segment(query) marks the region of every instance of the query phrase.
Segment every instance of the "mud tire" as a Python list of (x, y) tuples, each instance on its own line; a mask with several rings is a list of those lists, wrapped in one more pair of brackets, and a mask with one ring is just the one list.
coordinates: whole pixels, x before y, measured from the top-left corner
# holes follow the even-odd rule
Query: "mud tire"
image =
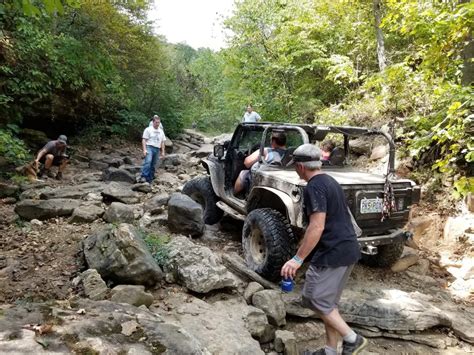
[(399, 241), (392, 244), (383, 245), (378, 247), (378, 253), (375, 255), (363, 255), (362, 262), (367, 265), (374, 267), (379, 267), (384, 268), (389, 267), (395, 263), (402, 255), (405, 243), (404, 241)]
[(275, 281), (281, 278), (280, 274), (281, 268), (296, 252), (296, 242), (290, 225), (284, 216), (278, 211), (268, 208), (252, 210), (247, 216), (244, 225), (242, 233), (242, 241), (244, 256), (248, 267), (265, 278), (270, 280)]
[(204, 223), (211, 225), (216, 223), (220, 221), (223, 216), (223, 211), (218, 208), (216, 204), (219, 200), (213, 189), (211, 184), (210, 177), (206, 176), (201, 176), (193, 179), (187, 182), (182, 189), (182, 193), (187, 195), (200, 204), (203, 208), (203, 215)]

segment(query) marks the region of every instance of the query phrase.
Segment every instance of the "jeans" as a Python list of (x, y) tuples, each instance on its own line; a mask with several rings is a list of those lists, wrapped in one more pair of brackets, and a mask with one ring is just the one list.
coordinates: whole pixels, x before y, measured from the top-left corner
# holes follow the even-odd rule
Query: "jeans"
[(152, 182), (152, 181), (155, 177), (155, 169), (156, 165), (159, 160), (160, 150), (161, 149), (153, 146), (147, 145), (146, 147), (147, 153), (144, 160), (142, 168), (141, 177), (145, 178), (148, 183)]

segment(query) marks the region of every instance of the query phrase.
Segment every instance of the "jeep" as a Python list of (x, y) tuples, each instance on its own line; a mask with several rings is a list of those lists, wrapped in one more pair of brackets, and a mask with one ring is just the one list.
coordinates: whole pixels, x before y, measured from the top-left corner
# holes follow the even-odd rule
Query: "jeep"
[[(282, 265), (294, 255), (308, 221), (303, 212), (303, 192), (306, 182), (298, 177), (292, 162), (292, 153), (301, 144), (308, 143), (320, 145), (329, 136), (336, 144), (327, 161), (323, 162), (322, 170), (337, 180), (343, 189), (354, 220), (355, 229), (360, 231), (358, 238), (364, 261), (369, 265), (385, 267), (392, 265), (401, 256), (406, 239), (411, 235), (402, 229), (408, 220), (411, 206), (419, 201), (421, 189), (408, 179), (399, 179), (394, 176), (395, 145), (391, 136), (381, 130), (356, 127), (261, 122), (263, 123), (242, 123), (237, 126), (231, 140), (214, 146), (214, 152), (201, 161), (207, 172), (207, 176), (197, 177), (187, 182), (183, 188), (183, 192), (202, 205), (204, 222), (208, 224), (216, 224), (223, 216), (224, 212), (237, 219), (244, 221), (242, 233), (243, 254), (249, 268), (270, 280), (278, 279)], [(357, 170), (351, 165), (354, 156), (351, 151), (351, 140), (359, 138), (368, 141), (378, 136), (388, 147), (387, 174), (375, 174)], [(239, 174), (244, 168), (244, 158), (259, 148), (259, 168), (251, 169), (252, 179), (250, 190), (235, 197), (233, 187)], [(263, 159), (265, 147), (269, 147), (272, 132), (276, 130), (285, 132), (287, 139), (286, 149), (281, 161), (268, 163)]]

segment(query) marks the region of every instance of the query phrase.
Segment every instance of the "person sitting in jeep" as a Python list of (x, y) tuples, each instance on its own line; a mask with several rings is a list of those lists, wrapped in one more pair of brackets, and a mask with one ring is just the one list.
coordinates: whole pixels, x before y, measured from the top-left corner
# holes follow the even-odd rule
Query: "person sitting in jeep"
[(328, 139), (329, 140), (324, 140), (321, 144), (321, 149), (322, 153), (321, 158), (322, 161), (329, 161), (331, 153), (335, 147), (336, 146), (334, 142), (332, 140)]
[[(286, 134), (282, 131), (273, 130), (271, 138), (271, 148), (264, 148), (264, 158), (266, 163), (280, 163), (286, 151), (286, 143), (287, 139)], [(244, 165), (247, 169), (242, 170), (236, 180), (234, 186), (234, 195), (236, 195), (243, 191), (249, 191), (251, 184), (251, 176), (250, 169), (258, 169), (258, 161), (260, 150), (258, 149), (244, 159)]]

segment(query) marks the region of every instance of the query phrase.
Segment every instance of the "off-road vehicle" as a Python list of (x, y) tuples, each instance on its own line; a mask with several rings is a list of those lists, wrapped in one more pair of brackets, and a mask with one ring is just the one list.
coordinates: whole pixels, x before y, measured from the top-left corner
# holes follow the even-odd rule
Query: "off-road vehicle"
[[(400, 257), (405, 241), (410, 235), (402, 229), (409, 217), (410, 206), (420, 200), (420, 189), (410, 180), (396, 178), (394, 174), (395, 146), (390, 135), (380, 130), (355, 127), (311, 125), (307, 124), (243, 123), (238, 125), (230, 141), (214, 146), (214, 152), (201, 161), (209, 175), (195, 178), (184, 185), (183, 192), (203, 205), (204, 222), (209, 225), (219, 222), (225, 212), (233, 217), (244, 221), (242, 236), (243, 251), (247, 263), (250, 268), (268, 279), (277, 279), (283, 264), (294, 255), (308, 220), (303, 212), (303, 192), (306, 182), (299, 178), (291, 161), (293, 151), (303, 143), (319, 144), (329, 136), (337, 143), (322, 170), (337, 180), (343, 189), (351, 212), (362, 232), (358, 239), (364, 259), (369, 265), (390, 266)], [(378, 175), (354, 169), (351, 165), (352, 158), (350, 141), (356, 138), (370, 140), (379, 135), (388, 147), (387, 173)], [(240, 172), (244, 169), (244, 159), (256, 149), (260, 149), (258, 169), (251, 169), (252, 181), (250, 190), (246, 195), (234, 196), (233, 186)], [(269, 147), (272, 134), (275, 130), (284, 131), (287, 138), (286, 151), (280, 162), (269, 164), (263, 159), (264, 147)]]

